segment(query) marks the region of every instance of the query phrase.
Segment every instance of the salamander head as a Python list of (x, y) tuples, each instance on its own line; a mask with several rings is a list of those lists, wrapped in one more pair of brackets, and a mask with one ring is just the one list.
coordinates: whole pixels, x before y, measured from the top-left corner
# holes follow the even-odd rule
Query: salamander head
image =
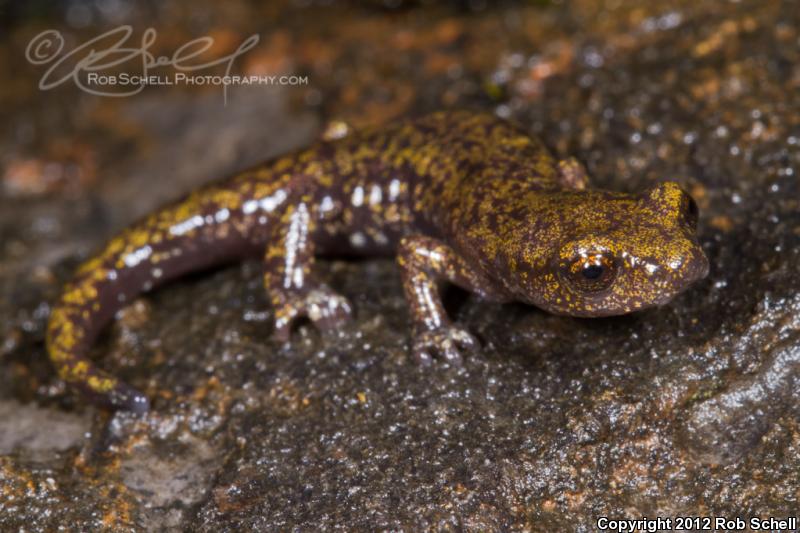
[(696, 239), (697, 209), (694, 200), (675, 183), (662, 183), (638, 195), (617, 195), (604, 198), (587, 193), (583, 196), (576, 196), (569, 208), (576, 222), (563, 235), (544, 268), (535, 270), (531, 280), (540, 294), (535, 304), (553, 313), (589, 317), (618, 315), (667, 302), (694, 282), (704, 278), (708, 272), (708, 262)]

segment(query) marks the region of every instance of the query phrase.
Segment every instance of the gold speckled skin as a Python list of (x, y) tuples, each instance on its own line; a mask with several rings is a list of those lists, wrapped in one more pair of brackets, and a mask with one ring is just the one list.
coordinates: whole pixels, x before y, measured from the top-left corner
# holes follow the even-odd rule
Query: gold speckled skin
[(90, 344), (116, 311), (136, 296), (184, 273), (251, 256), (265, 258), (265, 284), (275, 309), (275, 337), (287, 341), (293, 319), (304, 315), (322, 330), (338, 327), (352, 315), (348, 301), (314, 278), (314, 257), (321, 254), (397, 255), (414, 329), (414, 355), (423, 364), (436, 355), (457, 362), (462, 351), (478, 345), (470, 334), (450, 324), (437, 293), (439, 281), (450, 281), (491, 300), (521, 300), (552, 312), (576, 316), (601, 316), (625, 313), (664, 302), (707, 273), (707, 262), (695, 238), (696, 208), (690, 197), (673, 183), (663, 183), (637, 195), (587, 189), (586, 172), (574, 159), (557, 162), (537, 140), (493, 116), (466, 112), (444, 112), (319, 143), (194, 192), (184, 200), (156, 212), (110, 241), (97, 255), (81, 266), (51, 314), (46, 345), (61, 378), (107, 406), (142, 412), (148, 409), (147, 397), (95, 367), (85, 356)]

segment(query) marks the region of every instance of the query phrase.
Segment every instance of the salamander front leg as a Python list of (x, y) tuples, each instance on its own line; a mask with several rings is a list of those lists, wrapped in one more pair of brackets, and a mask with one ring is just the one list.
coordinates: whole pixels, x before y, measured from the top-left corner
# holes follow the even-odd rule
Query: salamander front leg
[(442, 304), (439, 289), (440, 282), (445, 281), (453, 283), (467, 290), (486, 296), (498, 296), (489, 292), (491, 285), (482, 275), (471, 269), (455, 251), (438, 240), (423, 236), (408, 236), (401, 240), (398, 250), (398, 263), (400, 267), (405, 294), (410, 310), (413, 327), (413, 354), (418, 363), (427, 365), (431, 363), (433, 355), (437, 355), (455, 364), (462, 363), (462, 352), (474, 350), (480, 345), (468, 331), (452, 325)]
[(588, 174), (584, 166), (574, 157), (559, 161), (557, 168), (557, 178), (561, 186), (569, 189), (580, 190), (584, 190), (588, 187), (589, 181)]
[(335, 329), (350, 319), (352, 315), (352, 307), (347, 299), (316, 279), (313, 272), (314, 259), (314, 236), (317, 225), (316, 218), (307, 204), (302, 202), (289, 208), (276, 227), (270, 244), (265, 255), (265, 285), (274, 308), (275, 316), (274, 338), (282, 342), (289, 341), (293, 320), (302, 317), (308, 317), (316, 327), (323, 332)]

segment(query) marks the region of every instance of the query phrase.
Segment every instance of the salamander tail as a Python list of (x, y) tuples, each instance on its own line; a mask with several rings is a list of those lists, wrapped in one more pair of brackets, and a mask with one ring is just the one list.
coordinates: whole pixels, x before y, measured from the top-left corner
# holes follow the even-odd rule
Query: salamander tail
[[(146, 413), (149, 409), (149, 401), (144, 394), (95, 366), (87, 357), (87, 352), (98, 332), (115, 310), (109, 308), (107, 294), (110, 288), (89, 276), (68, 286), (59, 302), (53, 309), (48, 323), (46, 342), (49, 356), (59, 376), (71, 386), (82, 392), (90, 401), (108, 408), (125, 410), (137, 413)], [(106, 305), (100, 304), (104, 299)]]

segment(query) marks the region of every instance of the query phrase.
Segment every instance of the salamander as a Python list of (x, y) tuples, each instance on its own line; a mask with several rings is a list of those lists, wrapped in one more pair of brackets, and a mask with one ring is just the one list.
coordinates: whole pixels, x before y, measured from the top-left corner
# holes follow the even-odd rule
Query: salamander
[(353, 133), (338, 140), (326, 140), (203, 187), (122, 231), (80, 267), (51, 311), (46, 336), (47, 350), (60, 378), (106, 407), (143, 413), (149, 409), (147, 396), (100, 369), (86, 357), (91, 344), (117, 311), (137, 296), (186, 273), (250, 257), (263, 257), (265, 286), (274, 310), (274, 338), (286, 343), (294, 320), (305, 316), (322, 332), (337, 328), (350, 319), (354, 309), (347, 299), (317, 278), (314, 258), (325, 253), (369, 256), (396, 255), (412, 326), (411, 351), (416, 362), (429, 365), (435, 357), (455, 364), (480, 345), (473, 335), (450, 321), (441, 303), (440, 283), (452, 283), (488, 300), (499, 302), (520, 301), (557, 314), (584, 317), (617, 315), (663, 304), (708, 273), (708, 262), (696, 238), (698, 212), (694, 200), (678, 184), (664, 181), (636, 194), (589, 189), (586, 169), (575, 159), (556, 160), (540, 141), (509, 122), (487, 114), (451, 110)]

